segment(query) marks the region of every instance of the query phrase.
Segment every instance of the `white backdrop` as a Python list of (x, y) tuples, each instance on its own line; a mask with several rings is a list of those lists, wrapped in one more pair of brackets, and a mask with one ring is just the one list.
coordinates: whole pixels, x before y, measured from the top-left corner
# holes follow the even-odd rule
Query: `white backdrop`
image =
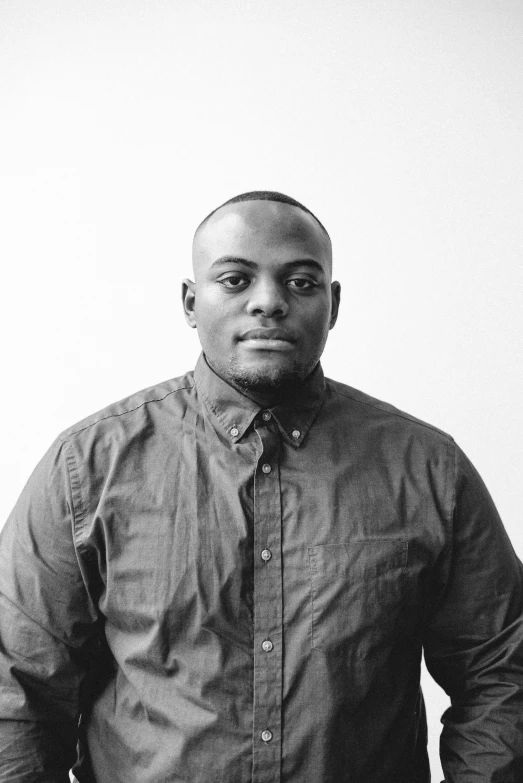
[[(189, 273), (192, 230), (208, 211), (235, 194), (250, 189), (278, 189), (306, 203), (326, 225), (334, 241), (336, 277), (342, 282), (342, 309), (322, 362), (327, 374), (385, 400), (452, 433), (479, 469), (493, 495), (520, 557), (523, 553), (522, 513), (523, 251), (523, 6), (519, 0), (302, 0), (148, 0), (31, 0), (0, 0), (0, 215), (2, 382), (1, 519), (6, 517), (34, 464), (61, 429), (122, 396), (193, 367), (198, 353), (197, 335), (185, 325), (180, 302), (180, 279)], [(433, 780), (442, 779), (437, 753), (438, 719), (448, 700), (424, 674), (429, 711)]]

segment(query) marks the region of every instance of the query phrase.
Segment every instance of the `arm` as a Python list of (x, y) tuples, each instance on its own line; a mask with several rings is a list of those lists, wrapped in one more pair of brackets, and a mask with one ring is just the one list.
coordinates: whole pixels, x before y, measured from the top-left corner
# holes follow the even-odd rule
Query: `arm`
[(438, 565), (438, 578), (435, 587), (436, 600), (428, 618), (424, 643), (426, 664), (430, 673), (451, 698), (451, 705), (442, 718), (443, 728), (440, 746), (441, 760), (447, 783), (516, 783), (523, 780), (523, 590), (522, 566), (515, 554), (492, 501), (480, 477), (463, 453), (455, 446), (453, 504), (448, 548)]
[(85, 676), (87, 651), (96, 633), (98, 616), (83, 581), (73, 541), (74, 513), (70, 485), (66, 445), (58, 442), (49, 450), (32, 475), (0, 536), (0, 783), (68, 783), (70, 769), (75, 760), (81, 699), (81, 687)]

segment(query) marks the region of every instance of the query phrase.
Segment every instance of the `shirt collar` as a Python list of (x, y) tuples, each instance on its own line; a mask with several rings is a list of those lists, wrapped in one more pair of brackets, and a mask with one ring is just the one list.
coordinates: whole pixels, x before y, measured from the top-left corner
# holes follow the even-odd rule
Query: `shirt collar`
[(299, 447), (319, 412), (325, 396), (325, 381), (323, 371), (319, 363), (311, 374), (303, 382), (294, 394), (282, 403), (264, 408), (236, 389), (221, 378), (211, 369), (202, 353), (198, 360), (194, 374), (197, 390), (207, 407), (214, 415), (230, 440), (234, 442), (240, 441), (255, 418), (268, 410), (277, 423), (285, 439), (295, 447)]

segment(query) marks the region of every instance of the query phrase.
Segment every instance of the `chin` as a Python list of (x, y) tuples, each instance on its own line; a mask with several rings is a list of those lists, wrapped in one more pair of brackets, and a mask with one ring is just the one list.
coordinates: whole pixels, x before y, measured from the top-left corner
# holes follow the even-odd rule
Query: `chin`
[(227, 368), (227, 379), (234, 385), (253, 392), (268, 392), (286, 388), (294, 385), (304, 380), (314, 368), (317, 362), (304, 364), (298, 361), (283, 365), (274, 365), (262, 363), (256, 364), (240, 364), (236, 358), (229, 361)]

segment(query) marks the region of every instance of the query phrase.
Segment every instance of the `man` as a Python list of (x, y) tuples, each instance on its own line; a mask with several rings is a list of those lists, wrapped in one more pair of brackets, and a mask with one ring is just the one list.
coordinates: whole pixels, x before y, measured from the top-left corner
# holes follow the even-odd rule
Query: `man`
[(207, 217), (194, 239), (194, 280), (182, 284), (187, 323), (198, 330), (203, 352), (194, 372), (137, 394), (63, 432), (36, 469), (2, 533), (0, 563), (2, 684), (1, 689), (0, 782), (55, 783), (66, 781), (79, 744), (75, 775), (83, 783), (247, 783), (425, 783), (429, 780), (424, 709), (419, 680), (422, 648), (430, 671), (452, 699), (445, 717), (441, 748), (446, 780), (453, 783), (514, 783), (523, 781), (523, 592), (520, 566), (488, 494), (472, 465), (448, 435), (348, 386), (324, 378), (319, 360), (338, 313), (340, 285), (331, 281), (332, 247), (326, 230), (304, 206), (281, 194), (257, 191), (234, 198)]

